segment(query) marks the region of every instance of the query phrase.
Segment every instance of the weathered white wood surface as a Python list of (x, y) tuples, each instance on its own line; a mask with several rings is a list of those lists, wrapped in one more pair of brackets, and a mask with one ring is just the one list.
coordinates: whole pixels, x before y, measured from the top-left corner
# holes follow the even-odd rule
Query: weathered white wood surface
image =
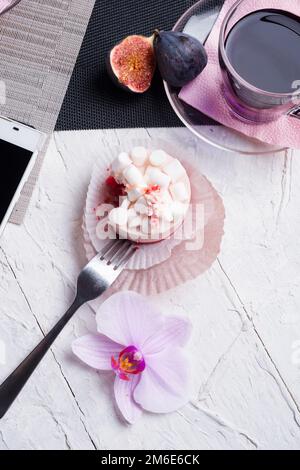
[(189, 315), (194, 325), (193, 337), (189, 347), (193, 360), (194, 393), (191, 402), (177, 413), (161, 416), (145, 414), (137, 424), (131, 427), (123, 423), (116, 414), (112, 397), (112, 379), (110, 373), (98, 373), (78, 363), (71, 354), (70, 345), (74, 338), (94, 328), (94, 315), (89, 306), (83, 307), (61, 335), (8, 414), (0, 423), (0, 449), (182, 449), (300, 449), (300, 212), (298, 207), (300, 198), (300, 152), (260, 157), (234, 155), (218, 151), (199, 141), (185, 129), (184, 130), (97, 131), (60, 133), (54, 135), (24, 226), (8, 225), (0, 244), (0, 344), (6, 345), (6, 362), (0, 365), (0, 381), (4, 378), (32, 348), (66, 309), (73, 297), (76, 277), (85, 260), (82, 244), (81, 220), (85, 197), (93, 163), (103, 145), (111, 145), (121, 138), (141, 135), (147, 138), (158, 137), (183, 143), (194, 159), (200, 159), (203, 173), (211, 180), (224, 199), (227, 215), (221, 255), (216, 263), (204, 276), (152, 299), (164, 312)]

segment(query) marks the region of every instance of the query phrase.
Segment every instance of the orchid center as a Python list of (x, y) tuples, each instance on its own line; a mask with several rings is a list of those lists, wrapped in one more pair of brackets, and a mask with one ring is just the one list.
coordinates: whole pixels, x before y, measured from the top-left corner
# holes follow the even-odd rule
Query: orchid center
[(140, 350), (134, 346), (129, 346), (121, 351), (117, 360), (113, 356), (111, 359), (111, 364), (112, 368), (120, 378), (120, 379), (129, 381), (128, 373), (134, 375), (139, 374), (144, 371), (146, 366), (144, 358)]

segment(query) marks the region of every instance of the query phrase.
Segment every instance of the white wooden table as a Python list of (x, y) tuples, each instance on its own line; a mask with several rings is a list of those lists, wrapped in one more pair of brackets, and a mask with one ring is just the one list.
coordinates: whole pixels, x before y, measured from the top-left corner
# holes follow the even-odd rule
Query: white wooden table
[(151, 299), (165, 312), (188, 315), (194, 324), (193, 337), (189, 346), (193, 359), (194, 393), (189, 405), (176, 413), (160, 416), (146, 414), (133, 426), (126, 425), (117, 417), (112, 396), (112, 378), (110, 373), (98, 373), (79, 363), (72, 355), (70, 346), (74, 338), (95, 329), (94, 314), (89, 306), (84, 306), (59, 338), (0, 425), (0, 449), (295, 449), (300, 449), (300, 182), (300, 152), (270, 156), (244, 156), (224, 153), (198, 141), (186, 129), (156, 130), (150, 129), (137, 131), (99, 131), (59, 133), (54, 135), (25, 222), (22, 226), (8, 225), (0, 244), (0, 367), (1, 380), (17, 365), (66, 309), (73, 298), (76, 276), (85, 262), (81, 227), (83, 206), (93, 163), (103, 145), (108, 145), (125, 136), (129, 138), (137, 133), (148, 138), (157, 137), (183, 142), (189, 152), (201, 161), (202, 170), (223, 197), (226, 209), (225, 234), (220, 257), (206, 274), (185, 285)]

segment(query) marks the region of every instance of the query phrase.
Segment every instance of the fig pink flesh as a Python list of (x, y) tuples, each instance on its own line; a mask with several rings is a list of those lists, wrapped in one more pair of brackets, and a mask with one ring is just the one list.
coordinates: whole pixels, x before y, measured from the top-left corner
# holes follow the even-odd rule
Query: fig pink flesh
[(155, 59), (152, 40), (142, 36), (129, 36), (113, 49), (110, 56), (111, 66), (114, 73), (121, 84), (127, 87), (133, 92), (142, 93), (146, 91), (150, 86), (154, 73), (156, 64)]

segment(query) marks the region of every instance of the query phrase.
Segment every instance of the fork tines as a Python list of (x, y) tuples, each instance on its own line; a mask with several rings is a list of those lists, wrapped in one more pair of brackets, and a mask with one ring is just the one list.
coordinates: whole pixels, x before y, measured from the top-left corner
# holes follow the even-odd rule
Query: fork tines
[(101, 257), (100, 259), (107, 262), (107, 265), (114, 265), (112, 269), (116, 270), (126, 265), (126, 264), (133, 255), (137, 248), (137, 245), (128, 240), (118, 239), (116, 240), (111, 240), (100, 252)]

